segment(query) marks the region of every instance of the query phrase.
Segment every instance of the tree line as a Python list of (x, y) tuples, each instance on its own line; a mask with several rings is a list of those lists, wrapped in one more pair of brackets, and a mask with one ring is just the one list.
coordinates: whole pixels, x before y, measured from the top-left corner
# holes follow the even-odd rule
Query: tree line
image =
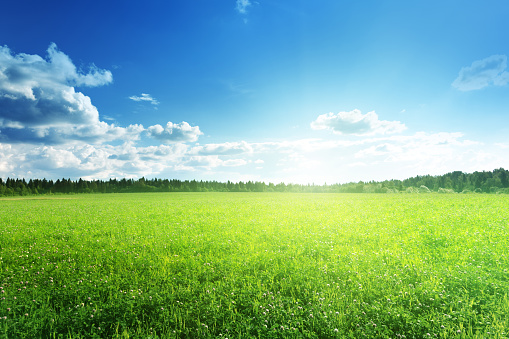
[(156, 192), (282, 192), (321, 193), (443, 193), (504, 193), (509, 194), (509, 171), (501, 168), (491, 171), (465, 173), (457, 171), (437, 176), (426, 175), (413, 177), (403, 180), (392, 180), (349, 183), (342, 184), (320, 185), (310, 184), (306, 185), (281, 183), (277, 184), (255, 181), (241, 182), (228, 182), (167, 179), (148, 179), (144, 178), (134, 179), (84, 180), (59, 179), (55, 181), (43, 179), (32, 179), (28, 180), (15, 178), (0, 179), (0, 196), (21, 196), (47, 194), (105, 193)]

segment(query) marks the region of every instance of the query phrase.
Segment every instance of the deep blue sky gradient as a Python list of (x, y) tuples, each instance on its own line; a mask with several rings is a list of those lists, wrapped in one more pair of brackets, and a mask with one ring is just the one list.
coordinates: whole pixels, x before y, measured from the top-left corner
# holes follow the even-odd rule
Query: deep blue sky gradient
[[(9, 1), (2, 5), (0, 25), (0, 44), (8, 47), (13, 54), (24, 53), (45, 56), (48, 46), (53, 43), (84, 71), (92, 64), (112, 72), (114, 82), (100, 87), (75, 87), (90, 98), (102, 120), (124, 127), (133, 124), (154, 125), (185, 121), (201, 129), (200, 144), (247, 141), (251, 143), (311, 138), (352, 141), (360, 138), (310, 128), (310, 123), (323, 114), (357, 109), (364, 113), (376, 111), (380, 120), (403, 122), (407, 128), (404, 135), (462, 132), (465, 138), (486, 145), (508, 143), (509, 86), (488, 86), (479, 90), (461, 91), (451, 85), (463, 68), (493, 55), (509, 55), (509, 4), (505, 1), (322, 1), (252, 0), (245, 13), (237, 12), (235, 1), (175, 1)], [(135, 102), (128, 97), (148, 93), (160, 103), (156, 106), (146, 102)], [(139, 146), (157, 145), (157, 141), (141, 138)], [(464, 163), (458, 170), (471, 170)], [(267, 171), (258, 178), (272, 177)], [(408, 171), (401, 175), (422, 174)]]

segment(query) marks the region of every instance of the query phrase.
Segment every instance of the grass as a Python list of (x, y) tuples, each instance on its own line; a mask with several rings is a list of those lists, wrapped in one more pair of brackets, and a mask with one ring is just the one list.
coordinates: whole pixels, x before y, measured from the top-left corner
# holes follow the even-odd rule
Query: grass
[(55, 199), (3, 199), (0, 204), (0, 338), (372, 338), (490, 338), (509, 338), (509, 197), (498, 195), (415, 195), (203, 193), (159, 194), (62, 195)]

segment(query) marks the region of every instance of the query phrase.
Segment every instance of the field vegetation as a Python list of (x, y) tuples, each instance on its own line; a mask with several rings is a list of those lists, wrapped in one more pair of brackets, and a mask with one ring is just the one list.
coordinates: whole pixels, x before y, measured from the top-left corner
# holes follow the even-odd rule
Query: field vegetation
[(0, 338), (364, 338), (505, 338), (509, 336), (509, 196), (477, 194), (390, 194), (189, 193), (147, 193), (143, 194), (99, 194), (5, 198), (0, 201)]
[(413, 177), (402, 180), (393, 180), (362, 182), (339, 183), (318, 185), (313, 184), (301, 185), (303, 184), (268, 183), (256, 181), (238, 182), (199, 181), (195, 180), (160, 179), (154, 178), (126, 179), (94, 180), (90, 181), (81, 179), (75, 180), (62, 178), (55, 181), (43, 179), (30, 179), (28, 182), (24, 179), (7, 178), (4, 182), (0, 177), (0, 196), (19, 196), (57, 194), (92, 193), (128, 193), (151, 192), (282, 192), (305, 193), (428, 193), (432, 192), (443, 193), (478, 193), (509, 194), (509, 171), (501, 168), (490, 171), (467, 173), (457, 171), (437, 176), (426, 175)]

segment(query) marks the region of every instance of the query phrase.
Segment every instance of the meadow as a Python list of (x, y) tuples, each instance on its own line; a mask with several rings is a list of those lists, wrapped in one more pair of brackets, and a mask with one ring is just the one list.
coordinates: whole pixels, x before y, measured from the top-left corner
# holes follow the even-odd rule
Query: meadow
[(0, 199), (0, 338), (364, 338), (509, 338), (509, 196), (477, 194), (297, 194), (275, 193), (144, 193), (136, 194), (69, 195)]

